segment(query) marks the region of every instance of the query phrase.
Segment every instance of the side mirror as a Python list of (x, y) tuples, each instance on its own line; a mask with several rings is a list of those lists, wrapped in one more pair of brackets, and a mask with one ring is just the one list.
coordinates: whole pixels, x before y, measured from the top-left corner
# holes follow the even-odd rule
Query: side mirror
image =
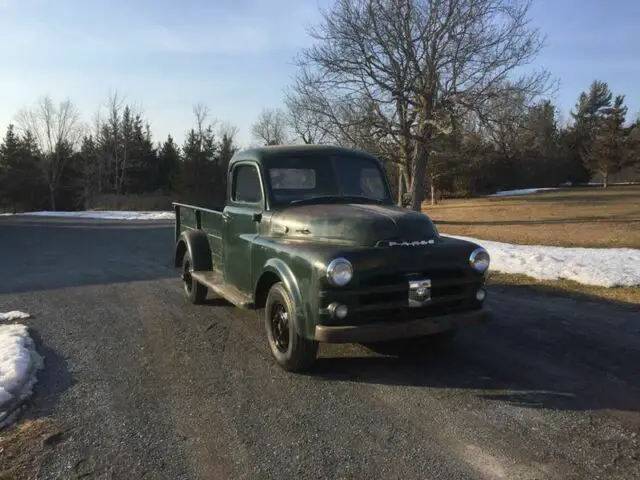
[(253, 213), (252, 216), (252, 221), (258, 223), (260, 223), (262, 218), (262, 213)]

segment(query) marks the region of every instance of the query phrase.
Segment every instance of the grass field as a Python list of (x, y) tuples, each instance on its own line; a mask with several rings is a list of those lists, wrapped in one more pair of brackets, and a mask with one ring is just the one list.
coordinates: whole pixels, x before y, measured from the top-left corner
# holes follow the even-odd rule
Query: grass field
[[(424, 210), (435, 222), (442, 233), (517, 244), (575, 247), (617, 247), (640, 248), (640, 186), (615, 186), (606, 190), (599, 188), (576, 188), (544, 192), (528, 195), (501, 197), (487, 197), (465, 200), (450, 200), (434, 206), (426, 205)], [(629, 287), (611, 288), (592, 287), (568, 281), (541, 281), (518, 275), (493, 274), (492, 282), (517, 285), (552, 292), (584, 296), (598, 297), (625, 303), (640, 304), (640, 288)]]
[(617, 247), (640, 248), (640, 186), (623, 187), (568, 189), (528, 195), (501, 197), (488, 197), (466, 200), (450, 200), (434, 206), (425, 206), (424, 210), (437, 224), (440, 232), (519, 244), (561, 246), (600, 247)]

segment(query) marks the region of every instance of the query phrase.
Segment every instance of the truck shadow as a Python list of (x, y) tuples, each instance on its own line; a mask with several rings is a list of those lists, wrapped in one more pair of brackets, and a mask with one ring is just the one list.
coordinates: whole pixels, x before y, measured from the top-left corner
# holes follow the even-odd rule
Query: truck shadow
[(640, 427), (640, 341), (640, 328), (637, 321), (638, 306), (591, 297), (585, 294), (579, 299), (567, 299), (510, 286), (502, 286), (491, 293), (490, 304), (495, 314), (494, 320), (486, 327), (461, 331), (448, 350), (425, 350), (416, 354), (384, 355), (365, 346), (359, 346), (360, 356), (341, 357), (340, 349), (333, 346), (323, 347), (313, 375), (324, 380), (383, 385), (420, 387), (436, 391), (466, 392), (488, 401), (495, 401), (519, 407), (566, 411), (611, 411), (625, 414)]
[[(510, 284), (501, 282), (499, 278), (496, 279), (489, 277), (489, 287), (494, 292), (514, 293), (520, 295), (534, 294), (539, 295), (543, 295), (552, 298), (570, 300), (579, 302), (583, 304), (592, 304), (622, 312), (640, 314), (640, 304), (624, 300), (615, 300), (597, 296), (577, 290), (566, 290), (552, 284), (536, 283), (531, 279), (530, 283), (518, 284)], [(619, 290), (632, 291), (635, 287), (619, 287)], [(582, 285), (576, 284), (578, 288)]]
[(213, 294), (209, 293), (208, 297), (206, 299), (202, 304), (203, 306), (210, 307), (220, 307), (227, 308), (235, 310), (237, 307), (222, 297), (219, 297)]
[(37, 374), (37, 382), (34, 389), (33, 394), (24, 404), (25, 409), (17, 420), (34, 420), (40, 418), (48, 417), (52, 415), (62, 395), (76, 383), (71, 372), (69, 371), (67, 361), (54, 350), (43, 342), (41, 337), (37, 330), (29, 326), (29, 334), (34, 341), (37, 353), (44, 358), (44, 366)]
[[(456, 347), (446, 354), (430, 354), (426, 352), (421, 357), (409, 358), (370, 356), (343, 358), (320, 358), (312, 375), (324, 380), (406, 387), (421, 387), (433, 390), (451, 391), (453, 395), (465, 391), (485, 400), (506, 403), (512, 406), (561, 411), (585, 411), (608, 410), (640, 414), (640, 393), (636, 391), (631, 392), (610, 380), (575, 377), (563, 384), (558, 378), (546, 377), (543, 371), (517, 369), (485, 362), (480, 358), (468, 355), (464, 348)], [(640, 427), (640, 415), (636, 415), (635, 420)]]

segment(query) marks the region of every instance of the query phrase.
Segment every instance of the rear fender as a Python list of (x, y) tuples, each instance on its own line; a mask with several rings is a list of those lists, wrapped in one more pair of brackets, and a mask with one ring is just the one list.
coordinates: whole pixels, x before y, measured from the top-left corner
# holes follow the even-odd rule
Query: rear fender
[(213, 270), (212, 256), (210, 247), (207, 236), (202, 230), (188, 230), (179, 235), (176, 245), (174, 266), (179, 267), (182, 263), (184, 255), (188, 252), (192, 260), (193, 269), (197, 271)]

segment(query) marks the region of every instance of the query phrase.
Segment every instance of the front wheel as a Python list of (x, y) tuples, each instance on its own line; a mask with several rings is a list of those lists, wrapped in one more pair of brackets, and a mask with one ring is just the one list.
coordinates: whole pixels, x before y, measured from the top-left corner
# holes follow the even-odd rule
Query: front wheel
[(268, 294), (264, 311), (264, 319), (268, 342), (271, 351), (278, 364), (285, 370), (293, 372), (301, 372), (309, 369), (315, 362), (317, 356), (318, 342), (304, 338), (299, 332), (294, 302), (283, 284), (279, 282), (271, 287)]

